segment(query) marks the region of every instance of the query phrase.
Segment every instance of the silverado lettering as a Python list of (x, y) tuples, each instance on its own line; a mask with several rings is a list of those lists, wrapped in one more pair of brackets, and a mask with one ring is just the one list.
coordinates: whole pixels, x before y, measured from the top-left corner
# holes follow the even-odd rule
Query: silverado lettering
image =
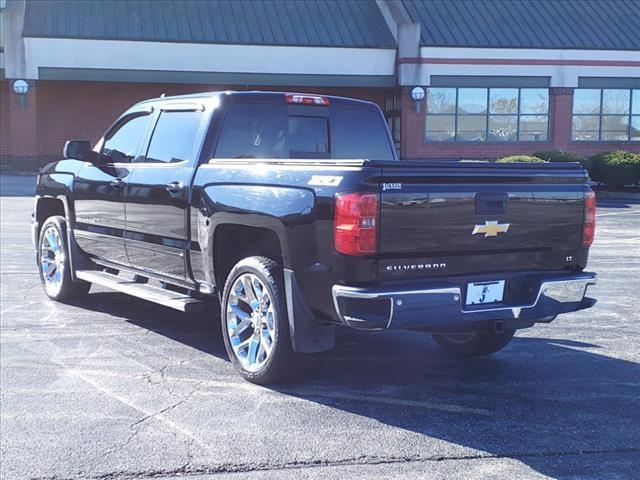
[(442, 269), (447, 267), (446, 263), (435, 263), (431, 264), (413, 264), (407, 265), (409, 264), (395, 265), (388, 265), (384, 268), (388, 271), (395, 271), (404, 270), (402, 271), (411, 270), (436, 269)]

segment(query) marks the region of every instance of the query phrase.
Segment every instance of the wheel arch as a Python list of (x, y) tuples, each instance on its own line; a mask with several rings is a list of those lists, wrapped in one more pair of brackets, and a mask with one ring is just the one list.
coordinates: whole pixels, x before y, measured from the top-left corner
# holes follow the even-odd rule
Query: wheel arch
[[(223, 280), (230, 269), (231, 258), (236, 261), (247, 256), (264, 256), (278, 262), (284, 268), (293, 268), (292, 264), (302, 263), (299, 245), (302, 237), (309, 242), (316, 240), (313, 232), (309, 232), (312, 222), (315, 201), (313, 191), (309, 189), (276, 185), (252, 184), (217, 184), (194, 185), (193, 207), (197, 208), (197, 218), (191, 225), (197, 225), (197, 236), (204, 276), (208, 282), (220, 288), (224, 285)], [(207, 181), (209, 169), (202, 166), (199, 173), (202, 178), (196, 178), (196, 182)], [(253, 237), (254, 242), (244, 242), (226, 241), (234, 235), (237, 240)]]
[(42, 227), (47, 218), (54, 216), (61, 216), (65, 219), (67, 240), (68, 253), (70, 261), (70, 269), (71, 277), (74, 282), (78, 280), (75, 273), (76, 269), (86, 268), (88, 264), (87, 260), (81, 252), (75, 240), (73, 229), (73, 212), (67, 195), (69, 191), (68, 189), (64, 194), (46, 193), (42, 194), (39, 187), (35, 200), (32, 230), (33, 244), (37, 252), (38, 244)]
[(49, 217), (58, 215), (63, 216), (68, 224), (68, 211), (67, 204), (60, 197), (46, 196), (36, 198), (35, 213), (35, 219), (38, 224), (38, 233), (44, 221)]
[[(38, 224), (38, 228), (47, 217), (54, 215), (59, 215), (64, 216), (67, 224), (67, 230), (71, 229), (73, 220), (73, 209), (72, 194), (75, 175), (73, 171), (81, 168), (77, 161), (68, 160), (64, 160), (47, 165), (41, 170), (37, 180), (34, 213), (34, 219)], [(72, 167), (66, 172), (64, 166)]]
[(269, 258), (284, 268), (289, 263), (288, 251), (280, 229), (261, 225), (228, 222), (218, 224), (212, 233), (212, 260), (213, 278), (220, 289), (224, 288), (224, 284), (229, 273), (236, 263), (246, 257), (259, 256)]

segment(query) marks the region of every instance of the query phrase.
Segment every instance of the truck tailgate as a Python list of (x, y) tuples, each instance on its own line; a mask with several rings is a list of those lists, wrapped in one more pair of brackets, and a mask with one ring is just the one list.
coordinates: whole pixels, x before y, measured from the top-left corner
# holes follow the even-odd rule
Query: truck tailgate
[(386, 164), (382, 167), (379, 254), (379, 271), (382, 276), (395, 277), (488, 273), (508, 270), (574, 268), (587, 259), (581, 257), (581, 243), (586, 175), (578, 165), (564, 164), (527, 165), (454, 163), (451, 167), (421, 165), (417, 162), (410, 166)]

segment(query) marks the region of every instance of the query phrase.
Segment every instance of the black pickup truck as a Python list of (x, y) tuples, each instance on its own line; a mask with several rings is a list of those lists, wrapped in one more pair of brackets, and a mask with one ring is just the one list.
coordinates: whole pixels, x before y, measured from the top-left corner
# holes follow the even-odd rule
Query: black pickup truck
[(219, 300), (223, 338), (230, 358), (243, 377), (258, 384), (278, 381), (298, 363), (294, 355), (332, 349), (337, 325), (363, 330), (401, 329), (430, 332), (441, 347), (454, 356), (486, 355), (504, 347), (518, 329), (553, 320), (558, 314), (590, 308), (596, 301), (584, 295), (597, 276), (583, 271), (594, 235), (595, 199), (580, 164), (511, 164), (453, 161), (399, 161), (381, 111), (373, 103), (337, 97), (267, 92), (215, 92), (187, 96), (158, 98), (138, 103), (120, 116), (93, 148), (87, 141), (67, 141), (63, 160), (48, 165), (38, 175), (33, 226), (33, 236), (44, 291), (51, 299), (63, 301), (88, 293), (91, 284), (98, 284), (189, 313), (205, 309)]

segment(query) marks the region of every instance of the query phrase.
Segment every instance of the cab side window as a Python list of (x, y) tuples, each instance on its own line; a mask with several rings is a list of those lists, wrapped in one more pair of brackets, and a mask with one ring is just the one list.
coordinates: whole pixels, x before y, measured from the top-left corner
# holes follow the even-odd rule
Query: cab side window
[(192, 160), (194, 155), (194, 149), (200, 126), (202, 115), (201, 111), (163, 111), (160, 115), (152, 135), (145, 161), (151, 163), (175, 163)]
[(286, 109), (284, 105), (263, 104), (233, 104), (230, 109), (223, 126), (215, 157), (220, 158), (289, 158), (289, 149), (287, 143), (288, 118)]
[(130, 163), (139, 153), (140, 147), (146, 133), (151, 117), (149, 114), (144, 114), (133, 117), (117, 126), (112, 130), (106, 136), (102, 153), (103, 158), (106, 163)]

